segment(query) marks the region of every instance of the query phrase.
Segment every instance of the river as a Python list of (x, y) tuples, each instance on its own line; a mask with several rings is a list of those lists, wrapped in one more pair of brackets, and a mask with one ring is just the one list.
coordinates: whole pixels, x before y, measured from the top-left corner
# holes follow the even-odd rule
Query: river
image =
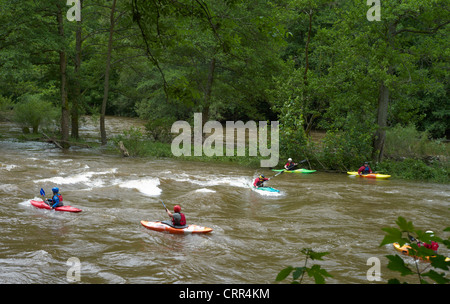
[[(422, 230), (432, 229), (441, 237), (445, 236), (443, 229), (449, 225), (450, 185), (393, 180), (369, 180), (338, 174), (318, 172), (311, 174), (282, 174), (270, 180), (267, 184), (282, 191), (278, 193), (264, 193), (249, 189), (253, 180), (260, 172), (271, 178), (276, 174), (268, 169), (251, 169), (235, 165), (166, 159), (125, 158), (97, 149), (75, 148), (63, 151), (48, 143), (22, 142), (10, 138), (6, 133), (12, 130), (12, 124), (2, 123), (0, 142), (0, 283), (66, 283), (73, 265), (79, 265), (79, 283), (256, 283), (274, 283), (277, 273), (287, 266), (303, 266), (305, 258), (300, 252), (302, 248), (329, 252), (322, 261), (314, 261), (334, 277), (325, 279), (327, 283), (367, 283), (368, 259), (375, 256), (381, 263), (381, 284), (394, 277), (417, 283), (417, 278), (402, 278), (387, 268), (387, 255), (397, 253), (390, 245), (378, 247), (384, 236), (383, 227), (394, 227), (398, 216), (404, 217)], [(174, 235), (151, 231), (140, 225), (141, 220), (168, 220), (161, 201), (171, 208), (176, 204), (180, 204), (188, 222), (212, 228), (214, 232), (204, 235)], [(59, 186), (65, 203), (82, 209), (82, 213), (68, 213), (37, 209), (30, 205), (29, 200), (39, 198), (39, 190), (43, 188), (48, 196), (53, 186)], [(441, 244), (440, 253), (450, 256), (449, 251)], [(123, 126), (117, 118), (115, 126), (117, 132)], [(412, 263), (412, 259), (404, 257), (406, 263)], [(304, 282), (313, 283), (308, 277)]]

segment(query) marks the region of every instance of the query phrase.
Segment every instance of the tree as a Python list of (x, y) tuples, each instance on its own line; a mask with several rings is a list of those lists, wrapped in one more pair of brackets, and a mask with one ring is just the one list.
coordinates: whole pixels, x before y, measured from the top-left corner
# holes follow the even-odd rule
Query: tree
[(400, 4), (396, 1), (383, 1), (381, 22), (364, 22), (364, 9), (359, 1), (348, 1), (341, 12), (342, 20), (336, 27), (339, 31), (339, 39), (346, 37), (347, 46), (341, 50), (347, 53), (346, 59), (350, 56), (356, 56), (367, 63), (367, 72), (377, 87), (376, 116), (377, 129), (373, 139), (374, 160), (379, 161), (383, 159), (385, 131), (389, 121), (389, 107), (394, 103), (404, 103), (421, 85), (417, 86), (418, 82), (422, 81), (423, 74), (417, 65), (421, 55), (416, 52), (417, 48), (427, 41), (423, 35), (439, 35), (440, 31), (445, 31), (449, 21), (445, 8), (445, 1), (411, 1)]
[[(134, 17), (140, 28), (145, 42), (148, 57), (155, 68), (154, 78), (159, 77), (161, 97), (158, 99), (171, 106), (172, 114), (192, 117), (192, 112), (202, 112), (203, 121), (213, 118), (223, 119), (224, 115), (231, 116), (243, 106), (242, 113), (258, 114), (262, 102), (267, 102), (266, 89), (272, 82), (272, 74), (279, 71), (281, 62), (276, 54), (283, 42), (283, 31), (277, 19), (272, 17), (276, 13), (274, 8), (267, 4), (262, 4), (257, 1), (160, 1), (156, 2), (134, 0), (133, 5)], [(180, 106), (185, 109), (184, 113), (175, 113)]]
[(62, 6), (59, 2), (56, 2), (57, 12), (56, 10), (56, 15), (58, 30), (58, 34), (62, 42), (58, 49), (59, 57), (60, 85), (61, 103), (61, 136), (63, 147), (67, 147), (69, 138), (69, 105), (67, 91), (67, 74), (66, 76), (67, 65), (66, 50), (65, 45), (64, 20)]
[(107, 142), (106, 135), (105, 122), (106, 104), (108, 99), (109, 87), (109, 81), (111, 61), (112, 44), (113, 42), (114, 27), (116, 22), (115, 17), (116, 4), (116, 0), (113, 0), (112, 7), (111, 5), (110, 20), (109, 35), (107, 53), (105, 68), (104, 92), (102, 105), (101, 110), (100, 122), (101, 140), (102, 145), (105, 145)]

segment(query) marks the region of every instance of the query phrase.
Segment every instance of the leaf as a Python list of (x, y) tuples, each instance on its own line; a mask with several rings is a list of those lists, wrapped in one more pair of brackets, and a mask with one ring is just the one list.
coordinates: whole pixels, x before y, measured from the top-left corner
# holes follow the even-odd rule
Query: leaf
[(403, 245), (405, 241), (406, 240), (402, 238), (402, 233), (399, 229), (395, 228), (383, 228), (381, 229), (387, 233), (384, 238), (380, 245), (379, 244), (380, 247), (384, 245), (389, 244), (396, 242), (400, 243), (400, 245)]
[(276, 278), (276, 281), (281, 281), (285, 279), (292, 271), (294, 268), (292, 266), (288, 266), (288, 267), (280, 271)]
[(313, 260), (323, 260), (322, 257), (330, 253), (328, 252), (315, 252), (311, 249), (307, 248), (303, 249), (302, 248), (301, 252)]
[(317, 252), (311, 251), (309, 255), (312, 260), (323, 260), (322, 257), (330, 253), (328, 252)]
[(389, 259), (388, 268), (394, 271), (396, 271), (400, 272), (402, 276), (413, 274), (414, 274), (405, 264), (403, 260), (400, 256), (396, 255), (387, 255), (389, 256), (385, 256)]
[(406, 219), (400, 216), (399, 216), (396, 222), (396, 223), (403, 232), (410, 232), (414, 231), (414, 227), (412, 223), (413, 222), (410, 222), (406, 221)]
[(443, 244), (448, 248), (450, 249), (450, 241), (448, 240), (443, 240)]
[(306, 268), (307, 267), (296, 267), (294, 272), (293, 273), (293, 280), (297, 280), (304, 272)]
[(447, 262), (445, 261), (446, 257), (441, 255), (436, 255), (438, 256), (432, 257), (430, 258), (431, 264), (433, 267), (445, 270), (449, 270), (450, 262)]
[(325, 269), (321, 269), (321, 266), (319, 265), (313, 265), (310, 269), (307, 268), (306, 271), (310, 277), (314, 277), (315, 283), (318, 284), (324, 284), (325, 282), (325, 277), (332, 277)]
[(432, 270), (431, 270), (428, 272), (423, 274), (423, 276), (427, 276), (429, 277), (437, 283), (440, 284), (447, 284), (449, 281), (450, 283), (450, 279), (445, 278), (445, 273), (437, 273), (436, 271)]

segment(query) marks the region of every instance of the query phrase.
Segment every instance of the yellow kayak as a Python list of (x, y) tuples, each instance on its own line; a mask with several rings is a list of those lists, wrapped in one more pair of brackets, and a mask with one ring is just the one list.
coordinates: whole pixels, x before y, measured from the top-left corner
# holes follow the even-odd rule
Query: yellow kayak
[[(399, 243), (393, 243), (394, 248), (398, 251), (406, 255), (409, 255), (409, 249), (411, 249), (411, 247), (407, 244), (402, 245), (404, 246), (400, 246)], [(430, 258), (428, 255), (425, 260), (425, 261), (426, 261), (430, 262)], [(450, 258), (448, 257), (447, 256), (445, 260), (446, 262), (450, 261)], [(424, 260), (424, 259), (421, 258), (421, 260)]]
[(391, 175), (388, 175), (376, 173), (372, 173), (364, 175), (359, 175), (358, 172), (354, 171), (356, 172), (347, 172), (347, 174), (354, 176), (365, 177), (365, 178), (382, 179), (386, 179), (391, 177)]

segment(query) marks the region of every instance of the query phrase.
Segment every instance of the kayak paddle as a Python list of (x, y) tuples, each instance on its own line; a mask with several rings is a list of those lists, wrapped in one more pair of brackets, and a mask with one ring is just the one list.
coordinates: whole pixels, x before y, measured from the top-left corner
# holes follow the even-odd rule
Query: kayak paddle
[[(303, 160), (296, 164), (291, 167), (293, 168), (297, 166), (302, 163), (306, 162), (308, 160), (306, 159), (304, 160)], [(286, 168), (285, 170), (281, 171), (272, 177), (275, 177), (285, 172)]]
[(43, 188), (40, 189), (40, 194), (43, 198), (43, 201), (49, 205), (50, 207), (50, 205), (47, 201), (45, 197), (45, 190), (44, 192)]
[(168, 211), (168, 210), (163, 201), (160, 202), (163, 204), (163, 205), (166, 211)]

